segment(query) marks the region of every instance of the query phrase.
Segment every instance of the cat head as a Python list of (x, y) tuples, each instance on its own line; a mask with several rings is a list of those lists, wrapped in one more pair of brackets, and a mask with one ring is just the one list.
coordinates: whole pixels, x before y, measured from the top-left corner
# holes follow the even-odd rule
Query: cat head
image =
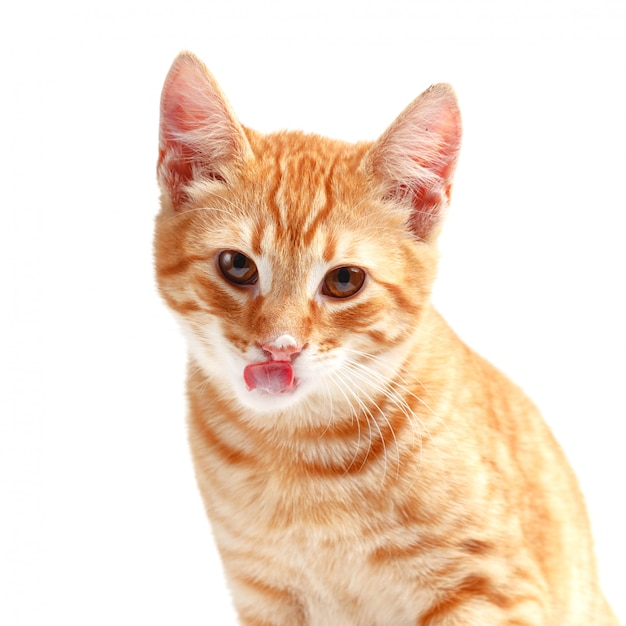
[(428, 306), (436, 261), (435, 240), (447, 205), (461, 138), (460, 117), (453, 90), (444, 84), (431, 87), (412, 103), (376, 142), (351, 144), (293, 131), (264, 135), (241, 126), (213, 77), (196, 57), (185, 52), (174, 61), (162, 91), (158, 171), (162, 210), (157, 219), (155, 241), (156, 272), (160, 291), (181, 322), (192, 358), (224, 400), (261, 414), (305, 407), (309, 413), (327, 414), (375, 397), (397, 373), (415, 341), (421, 315)]

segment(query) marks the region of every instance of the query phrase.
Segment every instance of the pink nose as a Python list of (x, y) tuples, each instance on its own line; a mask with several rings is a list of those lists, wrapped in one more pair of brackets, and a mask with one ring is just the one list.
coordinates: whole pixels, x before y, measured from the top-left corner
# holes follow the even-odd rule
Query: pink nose
[(262, 349), (266, 352), (269, 353), (274, 361), (291, 361), (292, 357), (300, 353), (302, 349), (291, 336), (283, 335), (275, 340), (262, 345)]

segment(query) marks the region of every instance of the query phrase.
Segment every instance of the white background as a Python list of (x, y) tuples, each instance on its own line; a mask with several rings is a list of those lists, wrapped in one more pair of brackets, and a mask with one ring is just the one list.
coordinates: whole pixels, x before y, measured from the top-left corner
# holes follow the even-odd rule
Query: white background
[(461, 336), (519, 382), (539, 404), (575, 466), (590, 506), (604, 588), (625, 624), (624, 574), (625, 384), (624, 225), (626, 8), (623, 0), (364, 1), (133, 2), (4, 2), (0, 17), (0, 594), (0, 624), (9, 626), (180, 625), (234, 624), (218, 561), (196, 489), (185, 440), (184, 347), (176, 327), (154, 290), (151, 255), (152, 220), (158, 208), (155, 173), (159, 91), (170, 63), (181, 48), (196, 51), (216, 75), (243, 123), (258, 129), (300, 128), (353, 140), (375, 138), (414, 97), (433, 82), (450, 81), (457, 90), (464, 116), (465, 140), (445, 235), (436, 303)]

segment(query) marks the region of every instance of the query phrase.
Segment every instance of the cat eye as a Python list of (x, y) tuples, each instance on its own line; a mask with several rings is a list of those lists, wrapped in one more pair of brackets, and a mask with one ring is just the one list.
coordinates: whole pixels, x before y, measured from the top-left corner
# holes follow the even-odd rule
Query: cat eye
[(350, 266), (342, 266), (334, 269), (327, 273), (322, 284), (322, 294), (335, 298), (347, 298), (356, 294), (362, 287), (365, 281), (365, 271), (359, 268)]
[(226, 250), (221, 252), (218, 257), (218, 263), (220, 271), (226, 280), (236, 285), (247, 285), (256, 283), (258, 279), (258, 272), (255, 263), (245, 255), (239, 252), (230, 250)]

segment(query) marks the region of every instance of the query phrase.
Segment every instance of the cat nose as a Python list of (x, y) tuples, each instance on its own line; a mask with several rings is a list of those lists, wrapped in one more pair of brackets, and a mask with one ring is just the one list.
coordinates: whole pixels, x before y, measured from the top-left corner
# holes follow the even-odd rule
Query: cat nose
[(294, 338), (290, 335), (284, 334), (269, 342), (265, 343), (261, 346), (264, 351), (270, 354), (273, 361), (291, 361), (293, 357), (301, 352), (302, 348)]

